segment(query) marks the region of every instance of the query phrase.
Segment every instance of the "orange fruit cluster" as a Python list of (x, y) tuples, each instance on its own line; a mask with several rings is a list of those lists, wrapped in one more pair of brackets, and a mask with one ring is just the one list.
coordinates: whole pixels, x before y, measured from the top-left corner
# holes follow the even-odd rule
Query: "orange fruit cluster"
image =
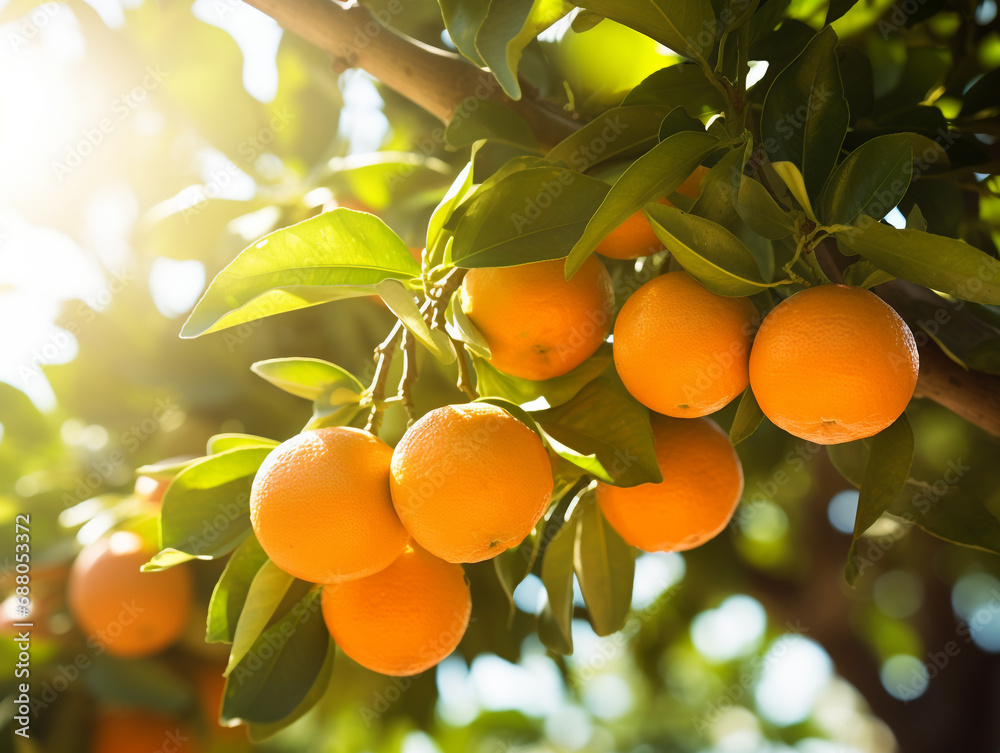
[(489, 559), (524, 539), (547, 508), (554, 483), (547, 454), (537, 434), (501, 408), (486, 403), (446, 406), (430, 412), (410, 427), (395, 450), (367, 432), (341, 426), (305, 432), (276, 447), (258, 470), (251, 491), (251, 522), (261, 546), (275, 564), (294, 576), (323, 585), (323, 611), (326, 624), (343, 651), (362, 666), (387, 675), (415, 674), (438, 663), (455, 649), (467, 628), (472, 598), (460, 564)]

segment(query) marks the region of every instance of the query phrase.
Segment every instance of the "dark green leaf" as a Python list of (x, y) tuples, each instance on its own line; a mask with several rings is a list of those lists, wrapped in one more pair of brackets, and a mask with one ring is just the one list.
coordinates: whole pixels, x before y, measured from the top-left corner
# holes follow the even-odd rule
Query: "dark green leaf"
[(594, 120), (586, 124), (559, 143), (546, 155), (546, 159), (553, 162), (563, 162), (573, 169), (584, 173), (596, 164), (628, 154), (645, 152), (657, 144), (659, 127), (671, 107), (656, 103), (637, 106), (624, 106), (610, 109)]
[(890, 507), (902, 491), (907, 481), (913, 456), (914, 444), (913, 431), (904, 412), (894, 423), (872, 438), (868, 457), (861, 483), (854, 529), (845, 572), (845, 577), (849, 585), (854, 585), (860, 573), (859, 564), (856, 558), (857, 541)]
[(651, 203), (644, 210), (654, 231), (666, 248), (685, 270), (715, 293), (728, 296), (743, 296), (755, 294), (781, 283), (767, 283), (762, 280), (757, 262), (747, 246), (722, 226), (708, 220), (685, 213), (675, 207)]
[(263, 564), (254, 576), (245, 599), (243, 607), (236, 625), (231, 651), (225, 673), (227, 676), (248, 653), (273, 616), (295, 579), (268, 559)]
[(710, 0), (586, 0), (579, 3), (582, 7), (643, 33), (682, 55), (696, 59), (707, 59), (713, 48), (717, 26), (714, 10)]
[(622, 175), (603, 199), (586, 224), (586, 229), (574, 244), (567, 259), (566, 269), (568, 278), (577, 271), (603, 238), (646, 204), (667, 195), (680, 186), (703, 160), (721, 145), (716, 138), (702, 132), (683, 131), (669, 137), (634, 162)]
[(610, 525), (604, 517), (592, 494), (581, 499), (579, 503), (579, 529), (574, 563), (582, 594), (597, 636), (605, 636), (617, 631), (623, 626), (630, 610), (634, 572), (634, 551)]
[(826, 27), (814, 37), (799, 56), (777, 76), (766, 95), (761, 116), (761, 132), (764, 146), (773, 162), (790, 161), (801, 171), (808, 196), (816, 198), (834, 166), (848, 126), (849, 112), (839, 71), (836, 53), (837, 37), (832, 28)]
[(248, 536), (233, 553), (213, 590), (208, 609), (206, 642), (232, 642), (235, 636), (236, 626), (246, 600), (253, 578), (268, 559), (254, 536)]
[(478, 66), (485, 67), (486, 63), (481, 57), (476, 47), (476, 35), (486, 16), (490, 5), (489, 0), (438, 0), (446, 28), (451, 39), (460, 52)]
[(751, 389), (748, 385), (741, 398), (729, 433), (730, 442), (735, 446), (751, 436), (763, 420), (764, 416)]
[(470, 145), (477, 141), (484, 139), (494, 143), (510, 145), (526, 151), (541, 152), (538, 142), (526, 121), (510, 108), (498, 102), (486, 100), (477, 103), (475, 108), (467, 112), (460, 110), (448, 124), (443, 137), (450, 147), (459, 148)]
[(749, 176), (743, 176), (740, 184), (736, 210), (749, 227), (764, 238), (776, 240), (789, 236), (794, 228), (794, 221), (778, 204), (762, 184)]
[(485, 191), (481, 187), (469, 204), (456, 229), (452, 257), (457, 266), (468, 268), (510, 266), (563, 257), (582, 233), (608, 191), (608, 186), (601, 181), (567, 169), (552, 166), (530, 168), (515, 172)]
[(837, 232), (836, 237), (843, 246), (864, 257), (892, 275), (965, 300), (987, 304), (1000, 304), (1000, 262), (963, 241), (914, 230), (900, 230), (863, 217), (852, 230)]
[(949, 469), (944, 491), (940, 491), (939, 483), (929, 484), (911, 481), (890, 509), (890, 513), (916, 525), (931, 535), (958, 545), (1000, 553), (1000, 521), (994, 511), (957, 485), (963, 473), (961, 459)]
[(502, 589), (507, 597), (510, 606), (509, 623), (513, 620), (515, 612), (513, 597), (514, 592), (517, 587), (531, 571), (540, 549), (542, 541), (542, 535), (547, 523), (543, 516), (528, 537), (517, 546), (506, 550), (493, 559), (494, 568)]
[(898, 204), (910, 184), (913, 165), (911, 141), (906, 137), (894, 134), (873, 138), (851, 153), (833, 173), (823, 190), (816, 207), (818, 217), (825, 225), (852, 224), (863, 214), (879, 220)]
[(334, 648), (320, 610), (320, 590), (314, 590), (309, 593), (281, 619), (263, 632), (244, 657), (229, 674), (224, 693), (221, 718), (226, 722), (240, 721), (260, 725), (274, 724), (294, 713), (322, 676), (328, 652)]
[(547, 602), (539, 618), (539, 637), (548, 648), (557, 653), (568, 654), (572, 653), (572, 633), (574, 557), (578, 532), (578, 520), (574, 517), (559, 528), (546, 547), (541, 569), (541, 578), (546, 590)]
[(373, 294), (375, 285), (385, 279), (407, 280), (419, 276), (420, 270), (405, 243), (380, 220), (373, 215), (340, 208), (271, 233), (246, 249), (215, 278), (184, 324), (180, 335), (190, 338), (272, 315), (348, 297)]
[(724, 110), (725, 104), (719, 91), (710, 84), (700, 66), (688, 63), (682, 63), (667, 67), (653, 73), (633, 88), (622, 103), (623, 107), (641, 105), (663, 105), (671, 107), (680, 106), (691, 116), (698, 117), (708, 112), (718, 112)]
[(585, 385), (568, 403), (532, 414), (546, 434), (582, 455), (593, 455), (599, 461), (603, 479), (618, 486), (626, 487), (662, 481), (654, 450), (648, 411), (633, 401), (621, 385), (603, 376)]

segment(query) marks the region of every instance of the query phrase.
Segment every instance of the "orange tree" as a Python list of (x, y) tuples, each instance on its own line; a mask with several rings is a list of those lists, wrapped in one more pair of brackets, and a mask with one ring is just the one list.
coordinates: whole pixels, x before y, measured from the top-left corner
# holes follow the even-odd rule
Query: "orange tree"
[[(620, 630), (629, 613), (636, 545), (652, 550), (695, 547), (725, 528), (743, 486), (743, 473), (728, 444), (752, 454), (755, 433), (767, 420), (804, 441), (805, 452), (824, 452), (860, 495), (845, 575), (852, 584), (877, 561), (864, 534), (885, 514), (954, 544), (1000, 552), (1000, 525), (988, 499), (957, 481), (936, 492), (937, 470), (913, 461), (918, 442), (905, 412), (914, 394), (937, 402), (996, 438), (999, 434), (1000, 263), (996, 257), (996, 74), (994, 49), (983, 43), (980, 59), (963, 55), (987, 36), (967, 6), (941, 15), (931, 2), (908, 14), (846, 1), (809, 9), (780, 2), (641, 1), (561, 3), (441, 1), (439, 18), (456, 53), (441, 52), (392, 30), (394, 4), (369, 9), (316, 0), (250, 2), (335, 57), (338, 68), (360, 67), (443, 122), (426, 124), (426, 153), (458, 149), (468, 162), (430, 214), (387, 205), (381, 215), (340, 207), (279, 228), (248, 246), (216, 276), (182, 328), (183, 338), (224, 334), (270, 316), (353, 297), (378, 295), (395, 317), (368, 370), (355, 373), (318, 357), (258, 361), (253, 370), (276, 387), (313, 403), (313, 414), (291, 447), (316, 446), (315, 457), (300, 457), (276, 439), (235, 433), (215, 435), (204, 458), (143, 468), (143, 474), (171, 481), (161, 503), (159, 552), (145, 568), (165, 570), (190, 560), (229, 558), (209, 603), (208, 641), (232, 643), (221, 718), (245, 723), (261, 738), (288, 725), (318, 702), (332, 671), (339, 616), (351, 622), (343, 652), (372, 668), (426, 668), (461, 641), (469, 611), (451, 565), (489, 559), (507, 596), (530, 571), (540, 575), (548, 597), (536, 626), (544, 646), (559, 655), (572, 652), (573, 580), (578, 579), (589, 621), (599, 636)], [(614, 21), (665, 45), (681, 57), (618, 96), (580, 98), (549, 80), (568, 76), (532, 40), (572, 11), (574, 29), (585, 36)], [(345, 498), (364, 482), (389, 491), (366, 496), (392, 528), (395, 514), (413, 541), (376, 574), (297, 579), (257, 524), (270, 519), (259, 468), (285, 485), (265, 487), (295, 511), (282, 520), (282, 558), (304, 549), (320, 555), (331, 526), (365, 535), (374, 511)], [(323, 431), (383, 433), (386, 415), (402, 416), (409, 428), (391, 458), (322, 456)], [(449, 406), (423, 404), (419, 383), (449, 369), (455, 380)], [(367, 578), (405, 596), (365, 611)], [(602, 258), (594, 254), (616, 233), (636, 247)], [(404, 166), (374, 179), (394, 186), (412, 179)], [(907, 67), (893, 63), (893, 45), (908, 47)], [(686, 422), (691, 438), (670, 437), (675, 422)], [(433, 634), (413, 645), (409, 624)], [(409, 250), (417, 233), (423, 246), (419, 263)], [(633, 518), (646, 504), (655, 508), (646, 521)], [(520, 518), (495, 521), (498, 509)]]

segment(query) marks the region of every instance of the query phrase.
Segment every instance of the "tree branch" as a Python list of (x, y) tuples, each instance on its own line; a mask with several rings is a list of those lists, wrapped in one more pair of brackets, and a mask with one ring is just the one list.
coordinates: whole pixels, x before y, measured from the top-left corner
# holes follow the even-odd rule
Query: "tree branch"
[(338, 0), (243, 0), (248, 4), (269, 15), (283, 27), (333, 55), (339, 69), (360, 68), (447, 124), (457, 115), (471, 113), (480, 101), (493, 100), (509, 106), (525, 119), (543, 148), (552, 146), (578, 127), (570, 115), (554, 105), (526, 96), (516, 102), (504, 95), (492, 73), (478, 68), (462, 57), (430, 46), (389, 29), (366, 8), (354, 2), (343, 3)]
[(931, 341), (920, 348), (920, 367), (916, 396), (931, 399), (994, 436), (1000, 438), (1000, 378), (980, 372), (967, 371), (950, 359)]

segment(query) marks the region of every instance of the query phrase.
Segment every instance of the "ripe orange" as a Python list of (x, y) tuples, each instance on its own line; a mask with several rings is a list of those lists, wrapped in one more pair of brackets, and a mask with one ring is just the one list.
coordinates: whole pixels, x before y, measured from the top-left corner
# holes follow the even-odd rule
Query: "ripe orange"
[(446, 406), (429, 412), (407, 430), (392, 455), (391, 498), (401, 520), (420, 547), (449, 562), (476, 562), (489, 559), (520, 543), (531, 531), (548, 506), (553, 487), (551, 466), (543, 443), (533, 431), (502, 409), (485, 403)]
[(904, 410), (914, 392), (918, 375), (918, 356), (914, 339), (906, 324), (890, 306), (868, 290), (840, 285), (824, 285), (802, 291), (781, 302), (766, 316), (757, 335), (750, 357), (750, 376), (753, 392), (764, 414), (779, 427), (800, 438), (821, 444), (835, 444), (871, 436), (893, 423)]
[(77, 557), (71, 569), (68, 582), (68, 601), (70, 609), (80, 629), (90, 637), (91, 642), (114, 656), (141, 657), (158, 653), (179, 638), (183, 631), (191, 608), (193, 587), (189, 571), (182, 566), (158, 572), (142, 573), (139, 569), (157, 552), (145, 544), (140, 536), (130, 531), (120, 531), (86, 546)]
[[(663, 246), (640, 209), (633, 214), (604, 238), (596, 248), (597, 252), (607, 257), (618, 259), (633, 259), (663, 250)], [(697, 198), (700, 193), (700, 183), (709, 170), (699, 165), (692, 174), (675, 191), (691, 198)], [(662, 198), (657, 202), (669, 206), (674, 206), (668, 199)]]
[(624, 488), (598, 483), (597, 500), (606, 519), (627, 542), (646, 551), (684, 551), (705, 543), (723, 530), (730, 520), (741, 497), (744, 483), (741, 463), (726, 434), (712, 421), (704, 418), (680, 419), (654, 415), (652, 421), (657, 461), (663, 476), (663, 482)]
[(322, 594), (322, 609), (325, 621), (335, 641), (348, 656), (366, 668), (386, 675), (403, 676), (418, 674), (437, 664), (451, 653), (459, 643), (467, 627), (471, 611), (470, 591), (461, 566), (442, 561), (416, 546), (410, 546), (392, 565), (375, 575), (351, 582), (324, 586)]
[(662, 414), (687, 418), (707, 415), (723, 407), (744, 390), (748, 383), (748, 353), (756, 311), (749, 299), (720, 296), (708, 290), (684, 271), (676, 271), (652, 279), (637, 290), (622, 307), (614, 328), (614, 359), (620, 377), (631, 394), (644, 405)]
[(533, 380), (542, 380), (565, 374), (591, 356), (608, 336), (614, 305), (614, 294), (611, 279), (602, 263), (591, 256), (570, 280), (564, 279), (564, 260), (560, 259), (513, 267), (472, 269), (465, 276), (461, 290), (461, 304), (464, 311), (486, 339), (492, 353), (491, 363), (500, 370), (515, 376)]
[(171, 717), (148, 711), (135, 709), (105, 712), (97, 717), (94, 724), (91, 748), (92, 753), (140, 753), (166, 751), (173, 753), (194, 753), (197, 749), (190, 732)]
[(253, 528), (263, 549), (277, 566), (298, 578), (317, 583), (327, 583), (367, 576), (386, 568), (405, 548), (409, 536), (394, 513), (389, 493), (389, 477), (392, 448), (370, 433), (350, 427), (333, 427), (304, 432), (282, 443), (269, 454), (256, 475), (251, 490), (250, 511)]

